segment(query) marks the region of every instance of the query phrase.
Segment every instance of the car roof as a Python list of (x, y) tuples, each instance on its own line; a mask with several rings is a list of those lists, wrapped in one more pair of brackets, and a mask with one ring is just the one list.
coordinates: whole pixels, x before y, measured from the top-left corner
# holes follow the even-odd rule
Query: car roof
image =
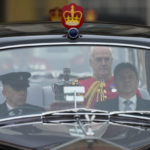
[(6, 24), (0, 25), (0, 50), (19, 47), (27, 47), (37, 46), (60, 45), (60, 46), (69, 44), (94, 45), (127, 46), (131, 47), (144, 48), (149, 49), (150, 45), (150, 28), (145, 26), (133, 25), (114, 24), (108, 23), (90, 22), (84, 23), (80, 29), (79, 30), (79, 36), (76, 40), (72, 40), (68, 38), (67, 37), (67, 29), (59, 22), (42, 22), (40, 23), (20, 23)]
[[(15, 36), (36, 35), (42, 35), (61, 34), (65, 34), (67, 33), (67, 29), (59, 22), (39, 22), (37, 23), (20, 23), (2, 24), (0, 26), (0, 37)], [(79, 30), (81, 34), (85, 34), (104, 35), (108, 35), (127, 36), (133, 36), (150, 37), (150, 27), (139, 25), (118, 24), (116, 24), (98, 22), (85, 22)]]

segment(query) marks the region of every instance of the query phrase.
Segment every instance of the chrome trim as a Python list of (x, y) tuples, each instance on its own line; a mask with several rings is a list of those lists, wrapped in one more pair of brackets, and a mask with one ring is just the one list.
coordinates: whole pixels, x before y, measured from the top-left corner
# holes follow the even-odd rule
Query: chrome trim
[(12, 117), (2, 118), (0, 118), (0, 123), (4, 121), (9, 121), (17, 119), (17, 120), (27, 118), (37, 117), (41, 117), (41, 114), (31, 114), (27, 115), (17, 116)]
[(137, 48), (150, 49), (150, 46), (144, 46), (137, 44), (131, 44), (115, 43), (99, 42), (61, 42), (57, 43), (58, 42), (54, 43), (42, 43), (26, 44), (19, 44), (8, 46), (6, 46), (0, 47), (0, 50), (10, 49), (15, 48), (28, 47), (43, 46), (51, 46), (66, 45), (99, 45), (114, 46), (124, 46), (128, 47)]

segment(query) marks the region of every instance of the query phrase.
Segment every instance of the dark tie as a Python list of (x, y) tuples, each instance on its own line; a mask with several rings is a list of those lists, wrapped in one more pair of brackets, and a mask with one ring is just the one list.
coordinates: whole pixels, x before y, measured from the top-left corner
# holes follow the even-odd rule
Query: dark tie
[(133, 102), (129, 100), (125, 100), (127, 101), (124, 101), (124, 107), (125, 105), (124, 110), (125, 111), (131, 111), (132, 109), (131, 104), (132, 106)]

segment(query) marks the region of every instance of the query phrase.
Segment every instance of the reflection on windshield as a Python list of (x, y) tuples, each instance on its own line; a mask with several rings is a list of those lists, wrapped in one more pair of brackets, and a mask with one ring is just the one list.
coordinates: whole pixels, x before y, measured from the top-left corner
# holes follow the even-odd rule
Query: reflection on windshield
[(149, 52), (144, 50), (125, 47), (90, 46), (52, 46), (50, 47), (37, 47), (17, 49), (15, 50), (1, 51), (0, 67), (1, 69), (0, 78), (1, 82), (0, 89), (1, 94), (0, 99), (0, 117), (4, 118), (12, 116), (39, 113), (46, 111), (68, 109), (76, 107), (80, 107), (97, 109), (111, 111), (125, 111), (148, 110), (150, 109), (149, 91), (147, 89), (149, 81), (148, 70), (149, 66), (145, 58), (145, 52), (148, 57)]

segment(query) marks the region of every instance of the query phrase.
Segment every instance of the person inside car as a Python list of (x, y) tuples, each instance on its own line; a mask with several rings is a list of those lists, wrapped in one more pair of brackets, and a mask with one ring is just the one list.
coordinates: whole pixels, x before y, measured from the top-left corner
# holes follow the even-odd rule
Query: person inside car
[(107, 100), (101, 103), (96, 103), (95, 106), (96, 109), (99, 109), (111, 111), (126, 111), (145, 110), (150, 110), (150, 101), (146, 100), (141, 97), (141, 95), (137, 90), (139, 84), (139, 80), (138, 75), (136, 68), (132, 64), (128, 63), (122, 63), (117, 65), (114, 71), (114, 81), (118, 94), (117, 98), (116, 98), (112, 100)]
[(29, 77), (32, 75), (28, 72), (10, 72), (12, 73), (5, 74), (0, 76), (0, 79), (2, 83), (3, 87), (2, 93), (5, 98), (5, 102), (4, 103), (0, 105), (0, 117), (9, 117), (13, 116), (30, 114), (43, 112), (44, 110), (43, 108), (36, 106), (28, 104), (26, 104), (27, 93), (27, 89), (29, 86)]
[[(116, 89), (115, 89), (113, 81), (114, 80), (112, 74), (112, 64), (113, 60), (111, 50), (109, 47), (95, 46), (96, 47), (92, 47), (90, 55), (89, 60), (90, 65), (93, 71), (93, 75), (94, 76), (81, 79), (78, 80), (79, 85), (81, 85), (85, 87), (85, 102), (84, 102), (87, 108), (93, 108), (96, 101), (100, 101), (96, 98), (97, 93), (96, 92), (98, 90), (99, 83), (103, 83), (103, 81), (105, 85), (104, 88), (106, 92), (105, 93), (105, 99), (112, 99), (116, 97), (117, 95)], [(92, 98), (88, 98), (92, 95), (92, 91), (94, 91), (96, 93), (94, 93)]]

